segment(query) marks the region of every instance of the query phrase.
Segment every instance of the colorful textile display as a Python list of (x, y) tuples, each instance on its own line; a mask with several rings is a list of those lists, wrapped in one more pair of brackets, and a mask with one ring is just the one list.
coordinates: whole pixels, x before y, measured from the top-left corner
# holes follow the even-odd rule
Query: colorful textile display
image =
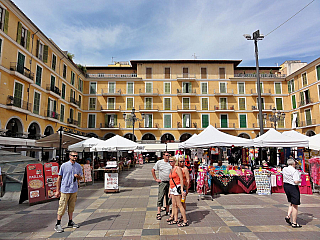
[(251, 193), (249, 192), (253, 190), (256, 189), (255, 179), (253, 175), (254, 174), (249, 174), (251, 175), (244, 175), (236, 177), (238, 178), (238, 185), (247, 193)]
[(270, 195), (271, 193), (271, 172), (267, 170), (263, 169), (258, 169), (260, 170), (254, 170), (254, 173), (257, 190), (257, 194), (260, 195)]
[(234, 176), (228, 175), (223, 175), (221, 176), (213, 176), (212, 179), (214, 183), (220, 187), (222, 191), (226, 193), (231, 186), (235, 183), (236, 183), (236, 178)]
[(208, 189), (209, 191), (208, 180), (208, 168), (209, 167), (200, 165), (198, 170), (197, 185), (197, 192), (200, 194), (207, 194)]
[(309, 159), (309, 163), (311, 164), (311, 177), (312, 179), (314, 184), (319, 185), (320, 185), (320, 157), (316, 157)]

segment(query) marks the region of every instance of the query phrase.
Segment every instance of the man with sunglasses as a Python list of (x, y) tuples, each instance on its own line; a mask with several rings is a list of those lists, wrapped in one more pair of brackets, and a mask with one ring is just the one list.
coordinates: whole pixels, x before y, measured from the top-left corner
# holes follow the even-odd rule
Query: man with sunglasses
[[(169, 189), (169, 175), (172, 168), (168, 161), (170, 156), (169, 152), (164, 152), (163, 155), (163, 159), (158, 161), (157, 161), (152, 170), (152, 174), (155, 181), (158, 182), (159, 187), (158, 194), (158, 199), (157, 204), (158, 210), (156, 218), (157, 220), (161, 220), (161, 209), (163, 206), (163, 201), (165, 196), (166, 204), (166, 215), (168, 215), (169, 211), (169, 195), (168, 197)], [(159, 178), (156, 177), (155, 171), (159, 171)]]
[(77, 197), (78, 186), (78, 182), (83, 176), (81, 165), (76, 162), (78, 158), (78, 153), (72, 151), (69, 155), (69, 161), (61, 165), (57, 182), (57, 189), (55, 195), (57, 198), (60, 197), (58, 210), (57, 217), (57, 222), (55, 226), (54, 230), (59, 233), (64, 232), (64, 230), (61, 225), (61, 219), (65, 212), (67, 205), (68, 207), (68, 212), (69, 218), (68, 227), (74, 228), (78, 228), (80, 226), (74, 223), (72, 219), (73, 214)]

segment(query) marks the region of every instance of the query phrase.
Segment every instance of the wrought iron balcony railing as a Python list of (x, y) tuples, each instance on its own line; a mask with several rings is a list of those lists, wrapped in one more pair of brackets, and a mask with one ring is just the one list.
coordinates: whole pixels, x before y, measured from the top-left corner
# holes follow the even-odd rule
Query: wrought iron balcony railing
[(26, 110), (31, 111), (31, 103), (29, 103), (25, 101), (20, 98), (15, 97), (10, 95), (8, 95), (7, 100), (7, 104), (8, 106), (12, 106), (20, 108)]
[(10, 70), (15, 71), (16, 71), (22, 74), (28, 78), (32, 80), (34, 80), (34, 73), (32, 72), (27, 68), (22, 65), (21, 65), (16, 62), (11, 62), (10, 65)]

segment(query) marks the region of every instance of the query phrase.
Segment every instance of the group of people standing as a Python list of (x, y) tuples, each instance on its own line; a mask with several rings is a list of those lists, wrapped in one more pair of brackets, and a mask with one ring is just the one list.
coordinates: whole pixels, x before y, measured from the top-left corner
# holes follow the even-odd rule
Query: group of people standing
[[(154, 179), (159, 185), (157, 206), (158, 210), (156, 217), (158, 221), (162, 219), (161, 212), (163, 205), (164, 199), (166, 203), (164, 210), (166, 211), (166, 215), (169, 215), (169, 208), (170, 202), (172, 205), (172, 212), (167, 220), (168, 224), (171, 225), (176, 224), (180, 227), (184, 227), (189, 225), (186, 216), (186, 198), (190, 184), (189, 171), (185, 164), (185, 160), (182, 155), (177, 159), (171, 156), (168, 152), (164, 152), (162, 160), (157, 161), (152, 170), (152, 174)], [(181, 216), (180, 220), (178, 217), (178, 209), (180, 210)], [(160, 172), (159, 173), (159, 178), (156, 177), (156, 171)]]

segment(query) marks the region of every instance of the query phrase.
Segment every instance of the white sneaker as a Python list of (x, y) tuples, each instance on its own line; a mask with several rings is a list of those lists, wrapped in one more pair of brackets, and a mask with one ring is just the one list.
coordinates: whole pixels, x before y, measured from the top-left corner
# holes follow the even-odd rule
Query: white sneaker
[(54, 230), (58, 233), (64, 232), (64, 230), (61, 225), (55, 225)]

